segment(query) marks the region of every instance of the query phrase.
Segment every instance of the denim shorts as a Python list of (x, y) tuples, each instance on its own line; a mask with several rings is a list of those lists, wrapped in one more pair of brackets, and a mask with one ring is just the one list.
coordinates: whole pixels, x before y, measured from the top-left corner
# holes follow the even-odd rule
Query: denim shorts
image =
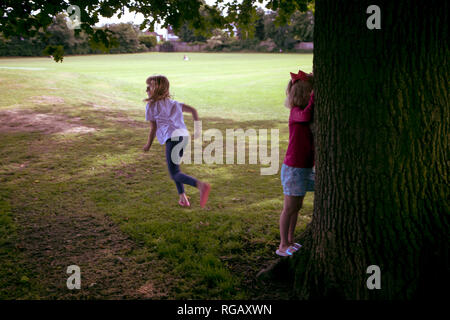
[(313, 168), (299, 168), (291, 167), (285, 164), (282, 164), (281, 173), (281, 181), (283, 188), (283, 194), (290, 196), (305, 196), (307, 191), (314, 191), (314, 187), (315, 173)]

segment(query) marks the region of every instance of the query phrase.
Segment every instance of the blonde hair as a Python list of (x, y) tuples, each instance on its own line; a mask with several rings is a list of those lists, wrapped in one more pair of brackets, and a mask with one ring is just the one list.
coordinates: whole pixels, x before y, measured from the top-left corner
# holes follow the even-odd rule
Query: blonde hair
[(149, 102), (154, 102), (165, 99), (170, 97), (169, 88), (169, 82), (167, 78), (165, 76), (161, 75), (157, 75), (155, 76), (151, 76), (146, 79), (146, 81), (147, 85), (154, 84), (154, 89), (151, 95), (151, 97), (143, 100)]
[(308, 81), (298, 80), (293, 83), (291, 79), (287, 85), (286, 94), (285, 106), (290, 109), (295, 106), (302, 108), (302, 109), (306, 107), (309, 101), (311, 93), (313, 89), (313, 75), (308, 73)]

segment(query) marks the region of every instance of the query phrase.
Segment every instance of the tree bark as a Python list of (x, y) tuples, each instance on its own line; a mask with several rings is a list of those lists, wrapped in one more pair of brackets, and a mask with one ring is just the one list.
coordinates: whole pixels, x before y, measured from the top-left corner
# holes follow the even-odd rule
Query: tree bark
[[(300, 238), (304, 245), (291, 261), (291, 266), (295, 272), (294, 290), (298, 298), (305, 299), (339, 298), (344, 299), (405, 299), (441, 297), (448, 283), (449, 265), (449, 181), (449, 89), (448, 85), (449, 67), (448, 1), (436, 2), (422, 2), (419, 6), (405, 0), (393, 1), (352, 1), (316, 0), (314, 66), (316, 103), (315, 110), (316, 142), (316, 188), (312, 221)], [(368, 29), (366, 22), (370, 15), (366, 11), (370, 4), (377, 4), (381, 10), (381, 29)], [(366, 270), (372, 264), (381, 268), (381, 289), (368, 290), (366, 282), (370, 275)]]

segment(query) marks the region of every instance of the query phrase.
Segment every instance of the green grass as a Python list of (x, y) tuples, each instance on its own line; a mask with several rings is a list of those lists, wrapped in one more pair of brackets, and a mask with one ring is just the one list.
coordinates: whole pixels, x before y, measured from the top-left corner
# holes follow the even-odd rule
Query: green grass
[[(27, 268), (25, 253), (15, 249), (16, 236), (25, 228), (14, 220), (15, 215), (69, 215), (90, 210), (107, 216), (138, 245), (131, 254), (139, 264), (151, 261), (158, 266), (151, 277), (167, 286), (169, 299), (225, 299), (250, 298), (254, 296), (247, 282), (274, 257), (274, 251), (279, 242), (278, 220), (283, 200), (279, 174), (266, 176), (259, 175), (260, 165), (197, 165), (182, 165), (183, 172), (210, 182), (213, 188), (206, 210), (198, 207), (198, 190), (187, 186), (186, 190), (191, 199), (192, 209), (178, 207), (176, 189), (167, 172), (163, 148), (156, 140), (148, 155), (141, 152), (148, 132), (144, 119), (145, 78), (153, 74), (164, 74), (169, 78), (174, 99), (187, 103), (197, 108), (205, 130), (215, 127), (225, 134), (226, 129), (244, 128), (265, 129), (278, 128), (280, 132), (280, 167), (287, 147), (288, 130), (287, 125), (288, 111), (283, 105), (285, 88), (291, 71), (312, 71), (312, 54), (213, 54), (189, 53), (190, 62), (183, 61), (183, 53), (147, 53), (141, 54), (66, 57), (62, 64), (56, 64), (49, 58), (0, 58), (0, 113), (7, 110), (63, 116), (97, 131), (84, 134), (76, 133), (16, 131), (0, 131), (0, 175), (1, 191), (0, 242), (10, 244), (1, 247), (0, 279), (8, 284), (8, 290), (0, 290), (0, 298), (46, 297), (45, 285), (34, 278)], [(312, 211), (313, 194), (307, 194), (297, 228), (299, 234), (309, 221)], [(45, 68), (41, 70), (9, 69), (3, 67)], [(192, 132), (193, 123), (190, 116), (185, 116), (188, 127)]]

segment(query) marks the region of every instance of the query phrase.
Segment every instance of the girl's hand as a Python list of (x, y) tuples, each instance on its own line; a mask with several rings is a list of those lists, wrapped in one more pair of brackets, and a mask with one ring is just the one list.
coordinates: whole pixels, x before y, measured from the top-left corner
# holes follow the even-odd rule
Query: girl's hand
[(143, 147), (143, 151), (145, 152), (149, 151), (149, 150), (151, 146), (152, 145), (147, 144)]

